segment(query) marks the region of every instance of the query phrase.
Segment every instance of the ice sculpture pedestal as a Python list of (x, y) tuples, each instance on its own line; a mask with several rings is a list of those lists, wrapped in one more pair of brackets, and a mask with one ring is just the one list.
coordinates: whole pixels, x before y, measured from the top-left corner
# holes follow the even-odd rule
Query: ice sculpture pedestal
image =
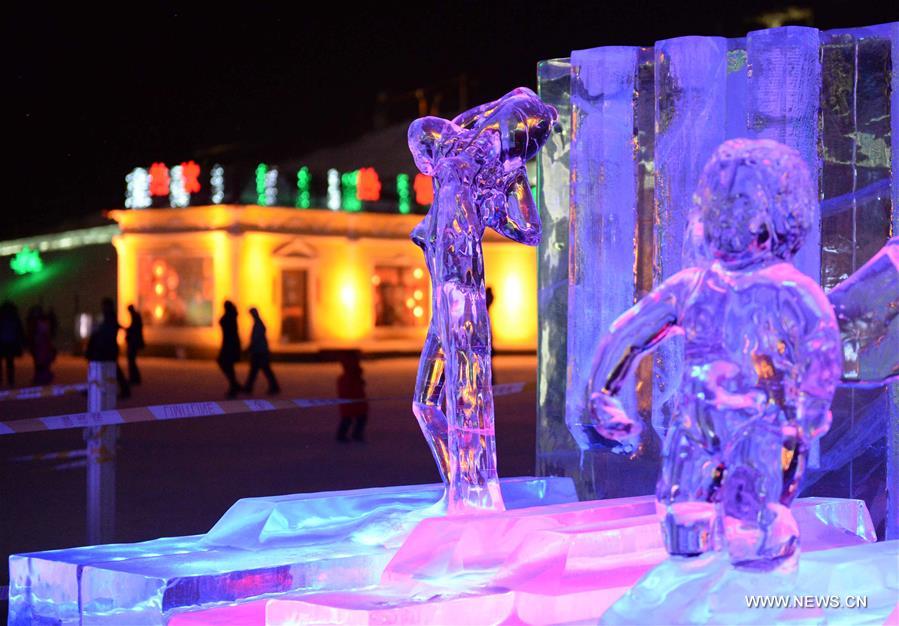
[[(284, 595), (264, 601), (265, 625), (402, 623), (409, 624), (551, 624), (596, 620), (648, 572), (667, 558), (655, 513), (654, 497), (640, 497), (545, 506), (470, 517), (430, 518), (419, 523), (383, 573), (380, 584), (355, 591)], [(814, 498), (801, 500), (793, 507), (809, 553), (839, 546), (865, 546), (875, 538), (867, 511), (860, 501)], [(183, 616), (184, 621), (172, 620), (171, 625), (217, 624), (226, 610), (210, 611), (207, 622), (198, 614)], [(233, 616), (261, 615), (262, 606), (244, 607)]]
[[(135, 544), (110, 544), (10, 556), (10, 626), (40, 623), (59, 625), (107, 624), (116, 626), (166, 624), (173, 613), (216, 603), (230, 603), (270, 594), (299, 591), (357, 588), (377, 583), (383, 570), (406, 537), (443, 493), (443, 485), (408, 486), (245, 499), (238, 501), (206, 535), (159, 539)], [(568, 478), (523, 478), (501, 479), (502, 496), (510, 508), (575, 502), (574, 483)]]
[(801, 556), (797, 572), (755, 572), (736, 570), (720, 555), (693, 560), (669, 559), (646, 575), (603, 615), (600, 624), (606, 625), (673, 624), (896, 624), (899, 611), (899, 540), (812, 552)]

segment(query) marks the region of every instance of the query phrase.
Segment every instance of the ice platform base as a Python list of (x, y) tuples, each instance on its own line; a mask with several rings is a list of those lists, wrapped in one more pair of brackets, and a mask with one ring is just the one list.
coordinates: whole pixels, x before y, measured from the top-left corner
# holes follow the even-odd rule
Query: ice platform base
[[(238, 501), (207, 534), (155, 540), (136, 544), (113, 544), (10, 556), (9, 625), (22, 626), (27, 624), (144, 626), (167, 623), (171, 615), (192, 608), (293, 591), (332, 590), (356, 588), (377, 584), (385, 567), (417, 523), (440, 510), (433, 506), (443, 494), (442, 485), (421, 485), (246, 499)], [(510, 509), (554, 505), (577, 501), (571, 478), (522, 478), (502, 479), (503, 498)]]
[[(302, 624), (551, 624), (594, 623), (655, 567), (668, 563), (651, 496), (533, 508), (468, 518), (433, 518), (420, 522), (386, 569), (380, 585), (352, 592), (333, 592), (275, 597), (255, 608), (257, 618), (264, 612), (266, 626), (292, 626)], [(804, 538), (804, 550), (810, 554), (839, 547), (870, 547), (875, 538), (867, 511), (861, 501), (823, 498), (800, 499), (793, 508)], [(190, 616), (191, 621), (172, 621), (180, 625), (215, 624), (222, 614), (209, 613), (205, 622), (201, 614)], [(877, 544), (861, 558), (869, 565), (885, 544)], [(659, 621), (658, 616), (643, 623), (667, 623), (673, 615)], [(837, 558), (854, 559), (854, 553)], [(878, 563), (890, 558), (889, 551)]]
[(696, 559), (668, 559), (647, 574), (601, 617), (600, 625), (683, 624), (697, 625), (718, 624), (764, 625), (773, 624), (899, 624), (899, 540), (812, 552), (801, 556), (799, 566), (766, 573), (736, 570), (720, 555)]

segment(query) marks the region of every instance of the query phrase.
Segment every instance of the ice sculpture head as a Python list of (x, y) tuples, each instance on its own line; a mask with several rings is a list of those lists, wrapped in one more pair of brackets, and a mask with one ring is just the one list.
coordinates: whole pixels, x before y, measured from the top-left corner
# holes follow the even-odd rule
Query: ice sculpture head
[(495, 159), (505, 162), (526, 161), (534, 157), (557, 126), (558, 115), (555, 108), (542, 102), (532, 90), (522, 87), (514, 90), (496, 100), (463, 112), (451, 120), (431, 116), (418, 119), (410, 127), (408, 135), (409, 147), (418, 168), (427, 175), (434, 175), (436, 162), (443, 157), (466, 152), (474, 156), (480, 151), (480, 159)]
[(744, 265), (771, 258), (789, 260), (800, 248), (811, 225), (817, 195), (806, 165), (796, 150), (771, 140), (732, 139), (720, 145), (702, 171), (694, 198), (694, 207), (690, 222), (693, 230), (690, 235), (700, 247), (696, 252), (698, 256), (720, 261), (727, 265)]

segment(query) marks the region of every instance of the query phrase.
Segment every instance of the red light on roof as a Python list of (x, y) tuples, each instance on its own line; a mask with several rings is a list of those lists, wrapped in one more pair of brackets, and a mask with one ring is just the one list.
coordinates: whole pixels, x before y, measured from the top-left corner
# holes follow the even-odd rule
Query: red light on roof
[(381, 185), (378, 174), (374, 168), (369, 167), (367, 168), (361, 168), (358, 173), (356, 192), (358, 200), (367, 201), (380, 201)]
[(163, 163), (153, 163), (149, 168), (150, 182), (149, 188), (151, 196), (167, 196), (169, 193), (170, 180), (168, 167)]
[(433, 186), (432, 177), (419, 173), (415, 177), (413, 186), (415, 193), (416, 202), (421, 205), (429, 205), (434, 201), (433, 190)]
[(200, 167), (192, 160), (181, 164), (183, 181), (184, 191), (188, 193), (195, 193), (200, 191), (201, 187), (198, 178), (200, 174)]

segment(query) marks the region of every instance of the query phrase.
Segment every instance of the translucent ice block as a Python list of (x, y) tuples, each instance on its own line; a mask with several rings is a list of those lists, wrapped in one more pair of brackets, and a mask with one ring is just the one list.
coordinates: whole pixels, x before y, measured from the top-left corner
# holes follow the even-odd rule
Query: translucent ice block
[[(818, 29), (796, 26), (789, 26), (750, 32), (747, 37), (747, 56), (752, 69), (748, 82), (748, 137), (773, 139), (797, 150), (808, 165), (813, 184), (817, 184), (818, 164), (818, 115), (821, 83), (821, 73), (819, 57), (819, 33)], [(796, 267), (817, 281), (820, 273), (819, 229), (812, 227), (806, 236), (805, 242), (794, 259)], [(819, 224), (819, 216), (816, 211), (811, 224)]]
[[(821, 190), (821, 282), (838, 308), (844, 340), (844, 379), (878, 381), (891, 369), (890, 358), (898, 351), (889, 344), (897, 342), (888, 318), (891, 280), (869, 276), (866, 282), (854, 278), (895, 231), (890, 219), (896, 220), (895, 185), (889, 141), (896, 142), (891, 127), (897, 117), (897, 95), (889, 86), (895, 78), (896, 56), (894, 52), (899, 29), (896, 24), (821, 32), (820, 49), (822, 83), (820, 100)], [(899, 503), (894, 489), (887, 489), (889, 472), (895, 472), (897, 431), (899, 418), (887, 388), (869, 389), (839, 388), (832, 406), (833, 426), (821, 442), (821, 469), (827, 473), (816, 472), (806, 493), (865, 498), (882, 537), (898, 530)], [(863, 314), (866, 305), (873, 317)]]
[(576, 475), (578, 454), (564, 421), (566, 380), (566, 365), (569, 235), (569, 162), (571, 137), (570, 62), (567, 58), (539, 62), (537, 70), (539, 96), (558, 111), (560, 132), (555, 133), (537, 156), (537, 196), (543, 230), (538, 249), (538, 343), (541, 347), (538, 353), (538, 397), (536, 451), (537, 472), (542, 475)]
[[(374, 584), (408, 532), (443, 494), (443, 485), (412, 486), (249, 499), (238, 501), (207, 535), (161, 539), (142, 543), (96, 546), (10, 556), (10, 624), (18, 626), (45, 619), (64, 624), (161, 624), (172, 611), (218, 602), (230, 602), (266, 594), (305, 589), (340, 589)], [(501, 480), (504, 500), (510, 508), (576, 501), (573, 483), (569, 478), (514, 478)]]
[[(742, 62), (739, 55), (729, 55), (728, 40), (718, 37), (681, 37), (656, 42), (655, 53), (656, 132), (655, 137), (655, 192), (656, 210), (654, 244), (655, 270), (654, 283), (658, 284), (683, 269), (684, 237), (695, 188), (702, 168), (718, 145), (725, 139), (727, 128), (727, 94), (736, 87), (735, 80), (728, 81), (729, 68)], [(670, 418), (669, 399), (679, 380), (683, 357), (683, 343), (674, 339), (663, 343), (654, 355), (653, 374), (652, 422), (660, 436), (664, 437)]]
[[(899, 542), (891, 541), (825, 550), (802, 555), (797, 572), (752, 572), (734, 569), (722, 558), (715, 556), (694, 560), (670, 559), (653, 569), (602, 616), (600, 624), (811, 624), (884, 624), (896, 608), (899, 595)], [(787, 601), (790, 606), (778, 608), (748, 607), (749, 603), (763, 597)]]
[[(651, 166), (646, 162), (648, 141), (639, 124), (649, 124), (651, 117), (645, 114), (651, 102), (643, 51), (636, 47), (603, 47), (572, 52), (572, 122), (567, 341), (567, 397), (565, 415), (569, 428), (582, 449), (590, 446), (589, 429), (582, 428), (587, 382), (597, 341), (615, 318), (634, 303), (637, 292), (638, 270), (637, 244), (640, 234), (639, 207), (649, 201), (645, 183)], [(556, 451), (567, 455), (562, 466), (578, 468), (581, 497), (614, 497), (652, 492), (657, 466), (653, 457), (631, 461), (596, 450), (583, 453), (570, 448)], [(631, 478), (625, 483), (612, 477), (625, 470)]]
[[(444, 585), (455, 579), (470, 580), (478, 576), (485, 582), (514, 587), (538, 574), (550, 578), (582, 573), (595, 563), (629, 554), (663, 550), (663, 545), (654, 496), (641, 496), (525, 509), (458, 520), (448, 517), (424, 519), (408, 537), (385, 571), (382, 582), (409, 583), (416, 581), (439, 581)], [(825, 498), (806, 498), (797, 500), (793, 510), (803, 536), (803, 548), (809, 549), (874, 541), (876, 537), (865, 504), (857, 500)]]
[[(653, 567), (666, 560), (652, 498), (638, 497), (618, 500), (590, 502), (503, 513), (462, 520), (431, 519), (423, 522), (396, 557), (377, 588), (326, 594), (287, 595), (268, 601), (266, 624), (274, 626), (314, 623), (372, 624), (377, 623), (551, 624), (596, 619)], [(795, 509), (808, 553), (839, 546), (864, 544), (874, 537), (863, 502), (826, 499), (800, 500)]]

